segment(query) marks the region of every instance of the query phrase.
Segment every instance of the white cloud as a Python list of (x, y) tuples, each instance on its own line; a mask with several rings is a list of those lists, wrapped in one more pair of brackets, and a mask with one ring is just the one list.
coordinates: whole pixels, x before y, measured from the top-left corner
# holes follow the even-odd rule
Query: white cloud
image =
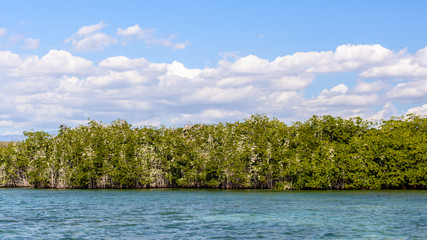
[(257, 90), (252, 86), (248, 86), (240, 88), (226, 88), (210, 87), (206, 87), (199, 89), (195, 89), (191, 95), (187, 96), (182, 96), (184, 101), (198, 102), (217, 103), (228, 103), (244, 99), (253, 100), (252, 98), (258, 94), (256, 94)]
[(302, 74), (304, 75), (294, 76), (285, 76), (278, 79), (273, 79), (271, 80), (272, 84), (272, 87), (277, 90), (299, 90), (304, 88), (311, 84), (311, 82), (315, 79), (315, 75)]
[(117, 102), (122, 108), (127, 109), (133, 111), (143, 111), (151, 109), (152, 107), (150, 103), (145, 101), (141, 101), (125, 100), (117, 100)]
[(419, 63), (420, 65), (427, 66), (427, 45), (426, 47), (417, 51), (415, 55), (415, 61)]
[(409, 82), (407, 83), (402, 83), (398, 84), (391, 89), (391, 90), (387, 92), (387, 96), (392, 99), (408, 99), (406, 100), (415, 99), (422, 99), (427, 100), (427, 78), (426, 80)]
[(234, 110), (228, 111), (230, 110), (218, 109), (207, 109), (200, 112), (194, 113), (188, 114), (190, 113), (184, 113), (172, 118), (170, 121), (171, 124), (175, 124), (182, 125), (190, 123), (201, 123), (208, 124), (217, 122), (219, 120), (226, 118), (242, 119), (249, 116), (250, 114), (240, 111)]
[(362, 68), (362, 67), (375, 65), (384, 62), (393, 57), (393, 52), (377, 44), (373, 45), (352, 45), (349, 44), (345, 45), (341, 45), (336, 48), (335, 52), (322, 52), (319, 60), (317, 64), (313, 64), (306, 72), (338, 72), (349, 71)]
[(25, 38), (25, 36), (21, 34), (14, 34), (9, 36), (8, 41), (9, 46), (13, 46), (22, 42)]
[(66, 51), (60, 50), (50, 50), (46, 55), (41, 58), (37, 56), (31, 56), (25, 59), (20, 66), (13, 70), (12, 75), (17, 76), (37, 75), (50, 74), (75, 74), (79, 75), (88, 73), (92, 70), (93, 64), (92, 62), (88, 60), (81, 57), (77, 57)]
[(321, 98), (332, 96), (335, 96), (344, 94), (348, 91), (348, 87), (344, 84), (340, 84), (336, 86), (330, 89), (331, 90), (324, 89), (319, 96)]
[(148, 39), (153, 37), (154, 31), (153, 29), (141, 29), (139, 25), (137, 24), (133, 25), (135, 26), (131, 26), (125, 29), (118, 28), (117, 31), (117, 35), (120, 36), (127, 38), (129, 38), (128, 40), (132, 39), (130, 38), (144, 39)]
[(364, 71), (360, 75), (361, 77), (376, 78), (397, 78), (402, 77), (400, 78), (411, 77), (427, 77), (427, 67), (422, 66), (418, 63), (414, 61), (413, 57), (409, 57), (407, 58), (399, 59), (399, 60), (389, 65), (373, 67)]
[(14, 124), (15, 123), (11, 120), (0, 120), (0, 127), (12, 127)]
[(9, 51), (0, 51), (0, 69), (3, 68), (9, 68), (18, 66), (23, 63), (22, 62), (21, 58), (16, 54)]
[(350, 62), (354, 61), (358, 62), (362, 59), (364, 59), (369, 63), (374, 63), (383, 62), (387, 58), (391, 56), (393, 52), (390, 50), (385, 48), (378, 44), (370, 45), (354, 45), (349, 44), (343, 45), (337, 47), (334, 55), (336, 60), (343, 62)]
[(199, 69), (190, 69), (186, 68), (183, 64), (176, 61), (172, 62), (174, 63), (168, 65), (167, 68), (167, 75), (170, 76), (175, 76), (183, 78), (193, 79), (198, 76), (201, 72), (201, 70)]
[(0, 38), (7, 34), (7, 30), (4, 28), (0, 28)]
[(329, 58), (329, 56), (333, 54), (332, 52), (298, 52), (294, 54), (281, 57), (277, 57), (272, 63), (271, 61), (271, 67), (275, 70), (285, 74), (300, 74), (304, 72), (310, 72), (310, 67), (311, 69), (322, 61), (322, 59)]
[[(4, 48), (11, 47), (12, 47), (18, 44), (23, 44), (22, 47), (23, 49), (27, 49), (31, 50), (40, 48), (39, 47), (40, 41), (39, 39), (31, 38), (27, 38), (22, 34), (11, 34), (13, 35), (9, 35), (8, 40), (6, 44), (1, 44), (0, 42), (0, 47)], [(5, 28), (0, 28), (0, 38), (4, 37), (8, 32)]]
[[(196, 123), (208, 123), (239, 120), (255, 113), (263, 113), (290, 121), (309, 119), (313, 114), (320, 115), (329, 114), (344, 117), (358, 116), (379, 119), (406, 112), (425, 112), (427, 95), (427, 78), (416, 74), (408, 75), (404, 80), (400, 78), (402, 71), (398, 74), (393, 73), (394, 69), (377, 76), (391, 76), (386, 79), (366, 79), (362, 73), (383, 67), (383, 71), (391, 66), (407, 61), (417, 71), (421, 71), (424, 65), (425, 48), (412, 55), (400, 52), (396, 53), (377, 45), (342, 45), (334, 51), (302, 52), (278, 57), (271, 61), (254, 55), (238, 57), (234, 60), (224, 59), (218, 62), (217, 66), (208, 68), (191, 68), (178, 61), (154, 63), (144, 58), (130, 58), (126, 56), (114, 56), (102, 60), (96, 65), (91, 61), (62, 50), (52, 50), (43, 56), (20, 56), (10, 51), (0, 51), (0, 103), (0, 120), (8, 132), (18, 129), (56, 128), (60, 123), (72, 124), (83, 123), (89, 118), (107, 122), (120, 118), (139, 124), (184, 124), (190, 121)], [(325, 73), (329, 75), (347, 71), (359, 73), (358, 79), (343, 79), (327, 89), (315, 89), (321, 82), (317, 77)], [(106, 24), (98, 24), (79, 29), (75, 36), (95, 36)], [(416, 108), (408, 109), (400, 107), (410, 101)], [(131, 35), (137, 30), (123, 29)], [(315, 87), (309, 85), (316, 81)]]
[(425, 104), (421, 106), (408, 109), (407, 114), (411, 114), (410, 113), (422, 116), (427, 116), (427, 104)]
[[(100, 23), (81, 27), (78, 31), (68, 38), (63, 41), (67, 44), (70, 43), (76, 51), (99, 51), (112, 44), (117, 42), (119, 40), (100, 31), (106, 27), (106, 23), (101, 22)], [(155, 37), (155, 29), (143, 29), (137, 24), (136, 24), (125, 29), (117, 28), (116, 35), (121, 38), (121, 43), (125, 45), (134, 40), (141, 40), (150, 45), (159, 45), (172, 48), (173, 49), (184, 49), (192, 43), (188, 40), (183, 42), (175, 42), (176, 35), (170, 35), (166, 38)]]
[(95, 51), (105, 49), (103, 48), (113, 43), (117, 42), (116, 41), (115, 39), (103, 33), (95, 33), (78, 41), (72, 43), (75, 49), (79, 51)]
[(95, 25), (85, 26), (81, 27), (77, 32), (70, 37), (64, 40), (64, 43), (71, 43), (75, 50), (80, 51), (96, 51), (101, 50), (113, 43), (117, 43), (117, 39), (114, 38), (106, 34), (99, 31), (107, 25), (101, 22)]
[(187, 40), (187, 41), (179, 43), (176, 43), (172, 42), (173, 38), (171, 37), (169, 38), (151, 38), (146, 40), (145, 43), (150, 44), (159, 45), (167, 47), (171, 47), (173, 49), (185, 49), (189, 44), (190, 46), (191, 42)]
[(299, 93), (295, 91), (283, 91), (281, 92), (276, 92), (272, 93), (267, 96), (261, 97), (261, 99), (265, 101), (265, 105), (261, 111), (270, 110), (270, 111), (274, 111), (292, 108), (296, 105), (300, 105), (299, 104), (303, 99)]
[(155, 45), (159, 45), (167, 47), (171, 47), (173, 49), (184, 49), (192, 43), (188, 40), (183, 42), (173, 42), (177, 35), (171, 35), (167, 38), (162, 38), (156, 37), (154, 33), (155, 33), (154, 29), (143, 29), (137, 24), (133, 25), (135, 26), (131, 26), (125, 29), (118, 28), (116, 34), (123, 38), (122, 43), (125, 45), (134, 39), (139, 40), (143, 40), (147, 44)]
[(219, 119), (231, 117), (242, 116), (247, 115), (247, 114), (240, 111), (229, 111), (218, 109), (207, 109), (200, 113), (200, 116), (204, 119), (208, 120), (215, 119)]
[(416, 77), (427, 78), (427, 45), (426, 47), (417, 51), (415, 55), (407, 54), (403, 51), (395, 56), (392, 61), (386, 62), (378, 66), (374, 66), (363, 71), (360, 74), (361, 77), (374, 78), (407, 78)]
[(371, 83), (359, 80), (357, 84), (354, 88), (353, 90), (357, 93), (371, 93), (378, 92), (383, 89), (387, 87), (387, 85), (385, 82), (381, 81), (376, 81)]
[(240, 58), (239, 51), (228, 51), (224, 52), (220, 52), (219, 55), (224, 59), (222, 60), (232, 59), (236, 60), (236, 59)]
[(326, 114), (333, 115), (337, 115), (343, 117), (356, 117), (354, 116), (368, 117), (372, 115), (371, 110), (374, 107), (382, 106), (378, 104), (383, 104), (381, 97), (374, 93), (358, 93), (353, 90), (348, 88), (345, 84), (340, 84), (330, 89), (325, 89), (316, 97), (312, 99), (299, 99), (299, 101), (293, 103), (295, 114), (298, 114), (307, 118), (313, 115), (322, 115)]
[(127, 87), (137, 85), (148, 82), (147, 76), (142, 76), (139, 72), (135, 70), (127, 71), (120, 72), (110, 71), (105, 75), (95, 76), (91, 76), (85, 79), (85, 84), (89, 84), (89, 87), (95, 87), (97, 88), (102, 87), (106, 87), (110, 89)]
[(115, 56), (117, 57), (112, 57), (105, 59), (99, 63), (99, 66), (105, 68), (115, 69), (120, 70), (125, 70), (139, 68), (148, 66), (149, 62), (144, 58), (130, 59), (124, 56)]
[[(5, 131), (0, 134), (1, 136), (14, 135), (22, 135), (22, 132), (20, 131)], [(22, 139), (10, 139), (13, 141), (19, 141)]]
[(92, 25), (86, 26), (81, 27), (77, 32), (77, 36), (81, 37), (84, 36), (88, 36), (95, 32), (100, 30), (104, 28), (107, 25), (102, 22), (100, 22), (100, 23)]
[(171, 64), (167, 64), (165, 68), (165, 73), (158, 77), (159, 83), (159, 87), (163, 89), (174, 89), (175, 92), (177, 88), (178, 89), (187, 89), (195, 83), (200, 81), (199, 75), (201, 74), (202, 70), (198, 69), (189, 69), (185, 67), (182, 63), (175, 61)]
[(39, 47), (40, 42), (39, 39), (27, 38), (24, 40), (24, 44), (23, 48), (28, 49), (38, 49)]
[(188, 46), (191, 45), (191, 42), (187, 40), (185, 42), (177, 43), (173, 43), (169, 40), (169, 42), (171, 42), (170, 44), (164, 46), (170, 46), (174, 49), (184, 49)]
[(146, 126), (157, 127), (161, 126), (163, 123), (159, 119), (155, 118), (154, 119), (150, 119), (135, 123), (133, 126), (138, 127), (142, 127)]
[(218, 87), (235, 87), (247, 85), (255, 81), (255, 80), (253, 77), (249, 76), (238, 76), (234, 77), (228, 77), (220, 79), (218, 81), (216, 85)]
[(259, 57), (252, 55), (250, 55), (239, 59), (230, 66), (230, 70), (234, 72), (234, 73), (255, 74), (261, 74), (266, 72), (270, 70), (270, 65), (268, 61), (263, 59), (257, 58)]
[(373, 94), (369, 95), (359, 95), (343, 94), (339, 94), (331, 96), (329, 96), (323, 93), (321, 93), (316, 99), (312, 100), (308, 100), (306, 103), (307, 105), (316, 106), (334, 106), (339, 107), (362, 106), (372, 106), (376, 105), (378, 100), (378, 96)]
[(390, 102), (388, 102), (383, 106), (382, 110), (381, 110), (371, 117), (372, 119), (377, 120), (386, 119), (397, 114), (397, 110), (394, 105)]
[(59, 85), (58, 89), (61, 93), (62, 92), (70, 94), (78, 93), (82, 93), (87, 92), (83, 90), (83, 81), (81, 80), (77, 77), (70, 77), (64, 76), (60, 79), (59, 80)]
[(291, 75), (296, 76), (303, 74), (310, 75), (322, 73), (329, 73), (351, 71), (375, 66), (390, 62), (400, 54), (395, 54), (390, 50), (385, 48), (378, 44), (372, 45), (347, 45), (338, 46), (335, 51), (309, 52), (298, 52), (292, 55), (278, 57), (271, 62), (260, 58), (254, 55), (238, 58), (235, 62), (231, 63), (226, 60), (219, 62), (223, 72), (238, 74), (262, 75), (269, 77), (273, 76), (278, 77), (282, 77)]

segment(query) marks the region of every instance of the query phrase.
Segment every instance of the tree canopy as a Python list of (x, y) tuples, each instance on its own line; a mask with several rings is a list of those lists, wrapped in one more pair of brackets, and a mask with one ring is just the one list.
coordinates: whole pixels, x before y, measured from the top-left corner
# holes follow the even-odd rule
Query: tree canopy
[(183, 128), (161, 127), (133, 127), (123, 119), (107, 124), (95, 121), (73, 128), (60, 126), (57, 134), (51, 135), (42, 131), (24, 132), (25, 140), (11, 143), (0, 148), (0, 187), (69, 188), (139, 188), (172, 187), (239, 188), (316, 189), (363, 189), (426, 188), (427, 161), (427, 118), (414, 115), (409, 115), (376, 122), (367, 121), (360, 118), (345, 119), (331, 116), (314, 116), (304, 122), (297, 122), (289, 126), (279, 120), (262, 115), (254, 115), (244, 121), (208, 125), (204, 124), (197, 124)]

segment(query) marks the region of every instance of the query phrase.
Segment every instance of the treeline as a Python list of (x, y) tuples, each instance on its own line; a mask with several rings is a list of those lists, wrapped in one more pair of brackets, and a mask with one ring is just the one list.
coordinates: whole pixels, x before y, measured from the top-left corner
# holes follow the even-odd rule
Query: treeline
[(414, 115), (410, 115), (377, 122), (364, 121), (360, 118), (346, 119), (329, 116), (315, 116), (304, 122), (296, 122), (291, 127), (278, 120), (261, 115), (254, 115), (248, 119), (240, 122), (209, 125), (199, 124), (186, 128), (150, 127), (134, 128), (124, 120), (118, 120), (109, 125), (91, 120), (87, 125), (70, 128), (61, 125), (58, 134), (50, 135), (42, 131), (32, 132), (24, 132), (26, 139), (0, 148), (0, 187), (69, 188), (140, 188), (173, 187), (241, 188), (316, 189), (361, 189), (426, 188), (427, 160), (427, 118)]

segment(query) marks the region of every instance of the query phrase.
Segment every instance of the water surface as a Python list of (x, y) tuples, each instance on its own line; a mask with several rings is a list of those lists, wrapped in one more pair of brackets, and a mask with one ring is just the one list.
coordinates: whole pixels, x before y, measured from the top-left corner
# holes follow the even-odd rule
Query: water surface
[(160, 239), (335, 239), (427, 239), (427, 191), (284, 191), (262, 190), (210, 190), (166, 189), (144, 190), (47, 190), (25, 189), (0, 189), (0, 239)]

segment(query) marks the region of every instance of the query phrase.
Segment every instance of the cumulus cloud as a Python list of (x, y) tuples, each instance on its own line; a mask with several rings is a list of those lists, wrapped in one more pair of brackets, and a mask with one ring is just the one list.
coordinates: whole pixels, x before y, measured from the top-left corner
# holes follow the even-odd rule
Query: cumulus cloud
[(175, 61), (173, 63), (165, 65), (163, 71), (166, 71), (158, 77), (159, 83), (159, 87), (164, 90), (168, 90), (169, 89), (175, 91), (179, 89), (183, 90), (188, 89), (189, 85), (194, 87), (195, 83), (199, 82), (202, 79), (198, 78), (202, 70), (198, 69), (189, 69), (185, 67), (182, 63)]
[(399, 78), (413, 77), (427, 77), (427, 67), (421, 65), (417, 62), (415, 62), (413, 57), (406, 58), (400, 59), (399, 60), (388, 65), (382, 66), (373, 67), (362, 72), (360, 76), (364, 77), (375, 78), (394, 78), (401, 77)]
[(348, 107), (355, 106), (359, 107), (362, 106), (366, 106), (375, 105), (379, 98), (376, 94), (358, 94), (350, 92), (348, 87), (344, 84), (339, 84), (329, 90), (325, 89), (319, 94), (317, 98), (313, 99), (307, 101), (306, 104), (312, 106), (320, 106), (318, 107), (327, 106)]
[(311, 74), (301, 74), (303, 75), (293, 76), (284, 76), (280, 78), (273, 78), (271, 81), (273, 89), (274, 88), (278, 90), (297, 90), (305, 88), (313, 82), (315, 78), (315, 76)]
[(238, 76), (234, 77), (227, 77), (219, 80), (216, 85), (219, 87), (234, 87), (246, 85), (249, 83), (253, 82), (255, 80), (251, 77), (243, 76)]
[(105, 59), (99, 63), (99, 66), (104, 68), (115, 69), (125, 70), (138, 68), (147, 66), (149, 63), (146, 59), (142, 58), (132, 59), (130, 59), (124, 56), (115, 56), (117, 57), (112, 57)]
[(95, 32), (100, 30), (106, 26), (107, 25), (102, 22), (100, 22), (100, 23), (92, 25), (82, 27), (78, 30), (76, 35), (80, 37), (85, 36), (87, 36)]
[(416, 114), (422, 116), (427, 116), (427, 104), (425, 104), (421, 106), (408, 109), (407, 114)]
[(357, 93), (371, 93), (378, 92), (383, 89), (389, 86), (383, 81), (366, 82), (364, 81), (359, 80), (357, 84), (354, 88), (354, 91)]
[[(106, 23), (101, 22), (100, 23), (82, 27), (75, 33), (68, 38), (64, 40), (64, 43), (72, 45), (75, 50), (80, 51), (99, 51), (112, 44), (118, 42), (118, 39), (100, 31), (106, 27)], [(137, 24), (124, 29), (120, 28), (117, 29), (116, 34), (121, 40), (122, 45), (126, 45), (130, 42), (136, 40), (142, 41), (146, 44), (151, 45), (159, 45), (172, 48), (173, 49), (184, 49), (192, 43), (188, 41), (179, 42), (175, 41), (176, 35), (170, 35), (165, 38), (155, 36), (155, 29), (143, 29)]]
[(251, 98), (255, 96), (257, 90), (252, 86), (247, 86), (240, 88), (228, 88), (206, 87), (194, 90), (194, 92), (189, 96), (184, 96), (183, 99), (185, 101), (194, 101), (212, 103), (225, 103), (232, 102), (240, 100), (247, 98)]
[[(219, 62), (219, 67), (210, 71), (208, 74), (217, 75), (222, 75), (227, 80), (223, 84), (233, 83), (232, 79), (249, 82), (259, 82), (263, 80), (273, 84), (276, 87), (285, 90), (293, 90), (302, 89), (310, 85), (317, 75), (325, 73), (335, 73), (362, 70), (383, 64), (388, 64), (400, 54), (396, 53), (377, 44), (371, 45), (352, 45), (348, 44), (346, 45), (338, 46), (335, 51), (307, 52), (298, 52), (294, 54), (278, 57), (272, 61), (260, 58), (254, 55), (239, 58), (233, 62), (230, 62), (225, 59)], [(239, 75), (239, 79), (235, 78)]]
[(422, 99), (427, 100), (427, 78), (426, 80), (416, 81), (404, 83), (400, 83), (395, 86), (389, 91), (387, 92), (387, 96), (392, 99), (402, 99), (411, 100)]
[(182, 63), (175, 61), (173, 63), (168, 65), (167, 68), (167, 75), (170, 76), (175, 76), (183, 78), (193, 79), (198, 76), (201, 72), (201, 70), (199, 69), (189, 69), (185, 67)]
[(423, 66), (427, 66), (427, 45), (426, 47), (417, 51), (415, 55), (415, 61), (419, 63), (419, 64)]
[(81, 51), (92, 51), (101, 50), (112, 43), (116, 42), (117, 41), (113, 38), (103, 33), (94, 33), (77, 41), (73, 41), (72, 43), (75, 49)]
[(3, 68), (7, 68), (16, 67), (23, 63), (19, 55), (16, 54), (11, 52), (12, 51), (0, 51), (0, 69)]
[[(0, 123), (10, 132), (15, 129), (56, 128), (60, 123), (73, 124), (83, 124), (88, 118), (102, 120), (106, 122), (121, 118), (137, 124), (153, 124), (180, 125), (188, 122), (203, 123), (238, 120), (255, 113), (264, 113), (290, 122), (310, 118), (313, 114), (320, 115), (328, 114), (349, 117), (357, 116), (379, 119), (406, 112), (425, 113), (427, 94), (427, 78), (419, 74), (406, 74), (402, 80), (403, 71), (392, 69), (387, 73), (365, 77), (364, 73), (371, 72), (381, 68), (385, 69), (405, 61), (415, 68), (414, 72), (421, 72), (424, 67), (426, 47), (413, 54), (391, 51), (379, 45), (343, 45), (337, 47), (334, 51), (302, 52), (277, 57), (272, 60), (264, 59), (254, 55), (239, 57), (233, 60), (223, 59), (213, 68), (190, 68), (183, 63), (178, 61), (155, 63), (143, 58), (130, 58), (126, 56), (114, 56), (103, 59), (96, 65), (91, 61), (62, 50), (52, 50), (43, 55), (21, 56), (10, 51), (0, 51), (0, 100), (3, 104), (0, 108)], [(325, 89), (319, 89), (313, 94), (310, 86), (313, 82), (322, 81), (317, 77), (323, 74), (331, 74), (350, 71), (359, 73), (357, 79), (344, 79)], [(80, 28), (75, 36), (84, 38), (96, 34), (104, 28), (105, 24), (101, 23)], [(137, 38), (140, 31), (138, 27), (123, 29), (122, 34)], [(409, 101), (417, 108), (405, 109), (400, 107)], [(399, 75), (392, 71), (400, 71)], [(310, 97), (305, 96), (310, 91)]]
[(377, 120), (386, 119), (397, 114), (397, 110), (394, 105), (390, 102), (387, 102), (380, 111), (376, 113), (376, 114), (372, 116), (372, 119)]
[(217, 122), (222, 119), (227, 118), (243, 119), (244, 118), (250, 116), (250, 114), (240, 111), (236, 110), (228, 111), (230, 110), (218, 109), (207, 109), (200, 112), (189, 114), (184, 113), (172, 118), (170, 122), (172, 124), (176, 124), (181, 125), (191, 123), (201, 123), (208, 124)]
[(383, 64), (393, 58), (395, 54), (390, 50), (385, 48), (378, 44), (370, 45), (347, 45), (338, 46), (335, 51), (307, 52), (298, 52), (292, 55), (278, 57), (271, 62), (253, 55), (240, 58), (232, 64), (226, 61), (222, 62), (223, 67), (227, 67), (230, 72), (244, 74), (270, 74), (274, 73), (283, 75), (307, 73), (325, 73), (351, 71), (363, 68), (369, 66), (375, 66), (378, 64)]
[(62, 75), (67, 74), (75, 74), (79, 75), (88, 73), (92, 69), (93, 63), (90, 61), (81, 57), (74, 56), (70, 53), (66, 51), (62, 50), (50, 50), (46, 55), (40, 58), (34, 55), (26, 58), (17, 68), (12, 71), (13, 76), (43, 75), (56, 74)]
[(258, 110), (263, 112), (267, 110), (269, 111), (267, 112), (272, 112), (280, 110), (281, 111), (285, 110), (290, 111), (294, 110), (297, 106), (299, 106), (302, 101), (304, 101), (304, 99), (301, 95), (301, 94), (296, 91), (278, 91), (265, 96), (261, 96), (260, 99), (261, 100), (265, 102), (264, 106)]
[(235, 73), (254, 74), (262, 74), (268, 71), (271, 71), (271, 67), (268, 61), (263, 59), (257, 58), (259, 57), (252, 55), (251, 55), (244, 57), (240, 58), (230, 66), (230, 70)]
[(340, 95), (344, 94), (348, 91), (348, 87), (344, 84), (340, 84), (336, 86), (330, 89), (331, 90), (324, 89), (319, 96), (320, 98), (324, 98), (327, 97)]
[(372, 66), (361, 72), (360, 77), (373, 78), (416, 78), (420, 79), (427, 78), (427, 47), (424, 48), (419, 50), (414, 55), (408, 54), (404, 51), (401, 51), (388, 61), (378, 66)]
[(91, 76), (85, 79), (86, 84), (90, 87), (102, 88), (106, 88), (110, 89), (119, 88), (129, 87), (143, 83), (146, 83), (148, 80), (146, 76), (141, 75), (138, 71), (134, 70), (124, 71), (120, 72), (110, 71), (107, 74), (98, 76)]
[(187, 40), (183, 42), (179, 42), (177, 43), (173, 42), (174, 36), (170, 36), (169, 38), (155, 38), (147, 39), (145, 42), (145, 43), (150, 44), (159, 45), (167, 47), (171, 47), (173, 49), (184, 49), (191, 44), (191, 42)]
[(64, 43), (71, 43), (74, 49), (80, 51), (96, 51), (104, 49), (107, 46), (118, 41), (114, 38), (104, 33), (99, 32), (107, 25), (101, 22), (93, 25), (85, 26), (81, 27), (77, 32), (68, 38), (64, 40)]
[[(309, 70), (315, 72), (348, 71), (354, 70), (366, 66), (370, 66), (387, 61), (393, 56), (393, 52), (390, 50), (385, 48), (378, 44), (370, 45), (352, 45), (349, 44), (338, 46), (333, 54), (323, 59), (323, 61), (316, 67)], [(331, 64), (332, 61), (336, 64)]]
[(169, 35), (168, 38), (160, 38), (155, 36), (155, 29), (143, 29), (137, 24), (133, 25), (135, 26), (131, 26), (125, 29), (119, 28), (118, 29), (116, 34), (122, 38), (122, 44), (126, 45), (128, 43), (133, 40), (143, 40), (147, 44), (155, 45), (159, 45), (167, 47), (171, 47), (173, 49), (184, 49), (192, 43), (188, 40), (183, 42), (176, 42), (172, 41), (176, 38), (176, 35)]
[(141, 29), (139, 25), (137, 24), (133, 25), (135, 26), (131, 26), (125, 29), (118, 28), (117, 33), (117, 35), (122, 37), (126, 38), (127, 41), (129, 41), (133, 38), (136, 38), (141, 40), (146, 39), (152, 38), (152, 37), (154, 33), (154, 29)]

